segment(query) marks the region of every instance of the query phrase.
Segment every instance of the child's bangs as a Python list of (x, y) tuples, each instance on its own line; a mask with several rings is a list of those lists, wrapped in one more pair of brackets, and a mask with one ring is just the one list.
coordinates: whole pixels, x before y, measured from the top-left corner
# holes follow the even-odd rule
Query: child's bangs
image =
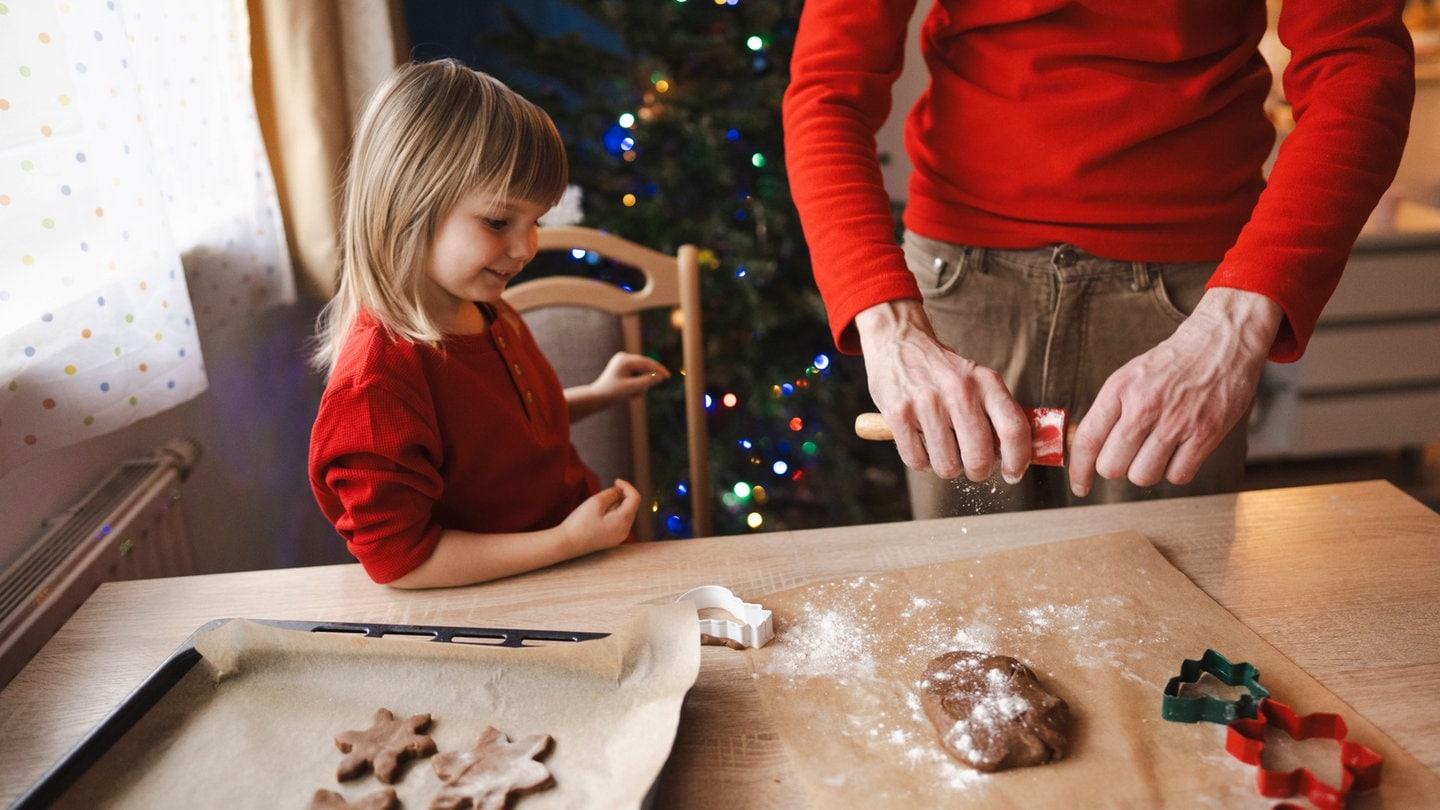
[(557, 204), (562, 197), (568, 181), (568, 166), (564, 145), (554, 127), (545, 114), (536, 108), (533, 116), (527, 116), (522, 120), (506, 196), (512, 199), (522, 199), (550, 206)]

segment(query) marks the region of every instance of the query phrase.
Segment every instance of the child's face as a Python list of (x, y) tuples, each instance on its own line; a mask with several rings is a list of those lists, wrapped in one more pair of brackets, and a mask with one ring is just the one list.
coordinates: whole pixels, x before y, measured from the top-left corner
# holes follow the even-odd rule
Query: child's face
[(496, 302), (509, 280), (519, 273), (536, 252), (538, 219), (548, 210), (547, 206), (522, 200), (496, 202), (490, 195), (471, 191), (462, 196), (440, 221), (430, 245), (425, 271), (428, 279), (425, 304), (427, 310), (446, 331), (469, 331), (465, 326), (474, 324), (475, 310), (472, 302)]

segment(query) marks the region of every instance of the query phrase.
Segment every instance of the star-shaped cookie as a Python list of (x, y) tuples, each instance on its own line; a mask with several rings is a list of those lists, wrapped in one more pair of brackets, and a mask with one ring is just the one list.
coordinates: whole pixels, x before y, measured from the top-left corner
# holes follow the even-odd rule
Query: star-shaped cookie
[(403, 720), (397, 719), (389, 710), (382, 707), (376, 711), (372, 724), (369, 729), (344, 731), (335, 737), (335, 742), (340, 751), (346, 755), (337, 769), (337, 779), (343, 781), (363, 775), (367, 770), (373, 770), (379, 780), (388, 784), (394, 784), (401, 763), (411, 758), (433, 755), (437, 749), (434, 739), (421, 732), (428, 727), (431, 717), (428, 713), (413, 715)]

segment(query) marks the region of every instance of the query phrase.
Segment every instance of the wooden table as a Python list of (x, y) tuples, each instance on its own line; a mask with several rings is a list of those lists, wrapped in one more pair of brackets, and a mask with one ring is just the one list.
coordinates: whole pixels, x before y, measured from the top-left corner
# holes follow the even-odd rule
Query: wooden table
[[(9, 804), (77, 742), (201, 624), (227, 617), (611, 631), (621, 626), (633, 604), (669, 602), (696, 584), (723, 584), (753, 602), (772, 592), (816, 581), (959, 559), (982, 552), (1125, 530), (1139, 531), (1204, 591), (1433, 770), (1440, 765), (1440, 516), (1385, 482), (1362, 482), (1142, 503), (643, 544), (488, 585), (429, 592), (404, 592), (373, 585), (356, 564), (105, 584), (0, 695), (0, 803)], [(742, 653), (706, 646), (662, 784), (661, 807), (792, 807), (804, 803), (779, 739), (768, 730)]]

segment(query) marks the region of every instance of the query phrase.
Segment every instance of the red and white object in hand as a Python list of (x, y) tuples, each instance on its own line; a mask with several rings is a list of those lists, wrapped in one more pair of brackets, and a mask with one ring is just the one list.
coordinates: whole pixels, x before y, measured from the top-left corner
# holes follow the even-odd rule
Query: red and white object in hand
[[(1031, 426), (1032, 448), (1031, 465), (1044, 466), (1063, 466), (1067, 447), (1074, 433), (1074, 427), (1068, 424), (1067, 409), (1046, 407), (1024, 409)], [(855, 431), (861, 439), (889, 441), (894, 439), (893, 432), (880, 413), (862, 413), (856, 418)]]

